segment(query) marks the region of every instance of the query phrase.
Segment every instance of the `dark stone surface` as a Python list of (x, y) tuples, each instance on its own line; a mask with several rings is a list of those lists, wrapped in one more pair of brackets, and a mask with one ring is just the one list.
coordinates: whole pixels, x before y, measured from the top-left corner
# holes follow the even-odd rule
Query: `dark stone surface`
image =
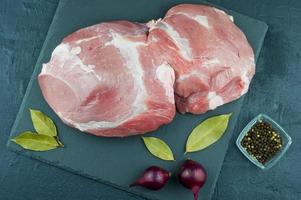
[[(36, 78), (41, 69), (41, 64), (49, 61), (50, 56), (53, 50), (65, 35), (90, 24), (94, 24), (104, 20), (121, 19), (144, 21), (154, 18), (162, 17), (168, 8), (175, 4), (183, 3), (188, 0), (154, 0), (139, 0), (139, 4), (134, 0), (116, 0), (106, 1), (92, 0), (88, 2), (80, 0), (60, 0), (57, 10), (50, 27), (31, 79), (22, 104), (15, 123), (12, 129), (11, 138), (26, 130), (32, 130), (32, 124), (28, 112), (29, 108), (40, 109), (52, 118), (56, 124), (60, 138), (66, 148), (41, 153), (26, 151), (11, 141), (8, 145), (10, 149), (19, 153), (62, 168), (80, 175), (111, 185), (119, 186), (128, 192), (132, 192), (151, 199), (171, 200), (178, 199), (191, 199), (191, 192), (182, 188), (175, 180), (175, 175), (163, 190), (155, 192), (136, 187), (129, 190), (128, 186), (143, 170), (151, 165), (157, 165), (168, 170), (173, 174), (177, 174), (180, 166), (185, 158), (189, 157), (203, 164), (208, 174), (206, 184), (198, 194), (204, 199), (211, 199), (227, 150), (229, 141), (232, 137), (237, 120), (243, 103), (242, 99), (233, 102), (201, 115), (185, 115), (177, 114), (172, 123), (161, 127), (149, 136), (159, 137), (167, 142), (173, 151), (176, 161), (172, 162), (162, 161), (153, 156), (149, 156), (141, 140), (141, 136), (120, 139), (106, 138), (97, 138), (83, 134), (65, 125), (44, 101)], [(188, 155), (183, 155), (183, 145), (187, 138), (186, 134), (202, 120), (221, 113), (232, 113), (231, 119), (227, 129), (222, 138), (212, 146), (198, 153), (192, 153)], [(257, 59), (268, 27), (262, 22), (242, 16), (237, 13), (229, 11), (234, 18), (236, 23), (246, 34), (254, 50)], [(201, 0), (189, 0), (198, 4)]]
[[(299, 132), (301, 127), (301, 83), (300, 79), (301, 75), (301, 0), (284, 0), (280, 1), (262, 0), (211, 0), (211, 2), (264, 21), (268, 23), (269, 29), (258, 64), (260, 66), (245, 100), (236, 130), (228, 151), (213, 199), (238, 200), (297, 200), (301, 199), (301, 162), (299, 162), (301, 155), (301, 136)], [(74, 200), (91, 199), (108, 200), (141, 199), (134, 196), (130, 196), (122, 191), (114, 189), (96, 182), (18, 155), (8, 151), (5, 146), (11, 128), (22, 100), (24, 93), (56, 7), (58, 0), (0, 0), (0, 89), (2, 93), (0, 101), (0, 200), (70, 199)], [(263, 172), (256, 168), (242, 156), (235, 146), (234, 142), (239, 132), (248, 121), (260, 112), (268, 114), (282, 125), (292, 137), (293, 144), (283, 159), (272, 169)]]

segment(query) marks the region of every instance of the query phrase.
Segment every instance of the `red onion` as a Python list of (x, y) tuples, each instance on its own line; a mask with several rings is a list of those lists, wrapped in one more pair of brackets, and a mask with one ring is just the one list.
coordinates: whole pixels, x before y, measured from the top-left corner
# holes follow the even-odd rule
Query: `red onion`
[(187, 188), (191, 190), (194, 196), (194, 200), (197, 200), (198, 198), (198, 194), (201, 187), (205, 184), (207, 176), (207, 174), (203, 166), (200, 164), (192, 160), (188, 159), (188, 161), (187, 159), (183, 165), (182, 164), (181, 170), (178, 176), (180, 183)]
[(155, 166), (151, 166), (145, 170), (142, 176), (132, 184), (131, 183), (130, 187), (139, 185), (140, 186), (153, 190), (158, 190), (164, 187), (164, 186), (168, 181), (171, 174), (167, 171), (159, 167)]

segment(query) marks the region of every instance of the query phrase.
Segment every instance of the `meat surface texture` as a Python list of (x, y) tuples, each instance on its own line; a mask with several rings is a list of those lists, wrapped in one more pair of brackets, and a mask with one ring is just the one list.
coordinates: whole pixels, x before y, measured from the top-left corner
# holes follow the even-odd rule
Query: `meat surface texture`
[(43, 96), (51, 107), (65, 123), (82, 131), (90, 133), (98, 136), (121, 137), (141, 134), (155, 130), (160, 126), (171, 122), (175, 114), (175, 105), (181, 113), (189, 112), (195, 114), (200, 114), (236, 99), (246, 93), (255, 71), (254, 54), (244, 34), (233, 22), (233, 18), (223, 11), (209, 6), (186, 4), (182, 4), (171, 8), (162, 19), (150, 21), (146, 24), (123, 21), (106, 22), (78, 30), (65, 38), (54, 50), (49, 63), (44, 64), (38, 79)]
[(174, 81), (174, 71), (170, 66), (158, 59), (147, 45), (147, 33), (148, 29), (147, 25), (123, 21), (118, 21), (107, 23), (103, 23), (81, 29), (66, 37), (60, 45), (56, 47), (52, 54), (50, 62), (44, 65), (38, 79), (43, 95), (46, 100), (51, 107), (65, 123), (80, 130), (100, 136), (117, 136), (121, 137), (144, 133), (157, 129), (160, 125), (168, 123), (174, 118), (175, 111), (173, 85)]
[(188, 112), (196, 114), (200, 114), (234, 100), (238, 98), (247, 92), (250, 82), (255, 72), (254, 54), (245, 36), (242, 32), (233, 22), (232, 16), (227, 15), (224, 11), (211, 7), (199, 5), (181, 4), (170, 9), (162, 20), (152, 21), (147, 24), (150, 27), (149, 40), (156, 42), (160, 52), (162, 52), (164, 59), (172, 66), (175, 71), (176, 76), (175, 87), (175, 99), (178, 110), (182, 113)]

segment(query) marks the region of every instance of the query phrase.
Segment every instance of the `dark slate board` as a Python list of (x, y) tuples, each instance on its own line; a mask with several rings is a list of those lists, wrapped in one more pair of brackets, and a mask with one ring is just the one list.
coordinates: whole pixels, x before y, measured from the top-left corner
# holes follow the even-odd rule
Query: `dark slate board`
[[(104, 21), (123, 19), (144, 22), (151, 19), (162, 17), (167, 10), (172, 6), (179, 3), (200, 3), (200, 1), (194, 0), (187, 1), (175, 0), (162, 1), (158, 0), (141, 0), (137, 1), (133, 0), (124, 1), (120, 0), (101, 1), (93, 0), (86, 1), (76, 0), (62, 0), (59, 5), (50, 28), (23, 101), (11, 133), (11, 138), (25, 130), (33, 130), (28, 110), (30, 108), (40, 109), (49, 115), (57, 125), (60, 137), (66, 147), (59, 149), (41, 153), (37, 152), (26, 151), (13, 143), (8, 142), (8, 147), (12, 150), (25, 155), (64, 169), (99, 181), (141, 196), (151, 199), (171, 200), (178, 199), (191, 199), (191, 193), (178, 184), (174, 176), (167, 186), (162, 191), (152, 192), (139, 188), (128, 189), (127, 185), (133, 181), (145, 168), (151, 165), (159, 165), (176, 174), (183, 160), (188, 157), (203, 163), (209, 175), (207, 183), (200, 193), (201, 199), (210, 199), (223, 162), (224, 157), (242, 104), (243, 98), (202, 115), (197, 116), (177, 114), (173, 122), (148, 135), (163, 138), (171, 147), (177, 160), (173, 162), (162, 161), (150, 155), (145, 148), (139, 136), (124, 138), (105, 138), (88, 135), (80, 132), (63, 124), (43, 99), (36, 78), (41, 68), (41, 63), (48, 61), (52, 51), (60, 42), (64, 36), (80, 28)], [(233, 112), (233, 114), (228, 128), (222, 139), (208, 148), (200, 152), (183, 155), (186, 138), (194, 126), (209, 116)], [(267, 24), (228, 10), (234, 17), (236, 23), (246, 34), (255, 52), (257, 59), (267, 28)]]

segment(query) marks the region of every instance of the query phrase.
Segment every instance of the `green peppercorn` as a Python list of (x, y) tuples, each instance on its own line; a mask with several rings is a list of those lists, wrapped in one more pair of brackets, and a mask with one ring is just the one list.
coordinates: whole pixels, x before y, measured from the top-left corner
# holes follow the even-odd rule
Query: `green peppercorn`
[(269, 160), (276, 154), (279, 152), (282, 147), (282, 139), (281, 137), (273, 127), (269, 124), (261, 120), (254, 124), (244, 137), (241, 142), (242, 146), (246, 149), (247, 152), (260, 162), (264, 164), (265, 163)]

